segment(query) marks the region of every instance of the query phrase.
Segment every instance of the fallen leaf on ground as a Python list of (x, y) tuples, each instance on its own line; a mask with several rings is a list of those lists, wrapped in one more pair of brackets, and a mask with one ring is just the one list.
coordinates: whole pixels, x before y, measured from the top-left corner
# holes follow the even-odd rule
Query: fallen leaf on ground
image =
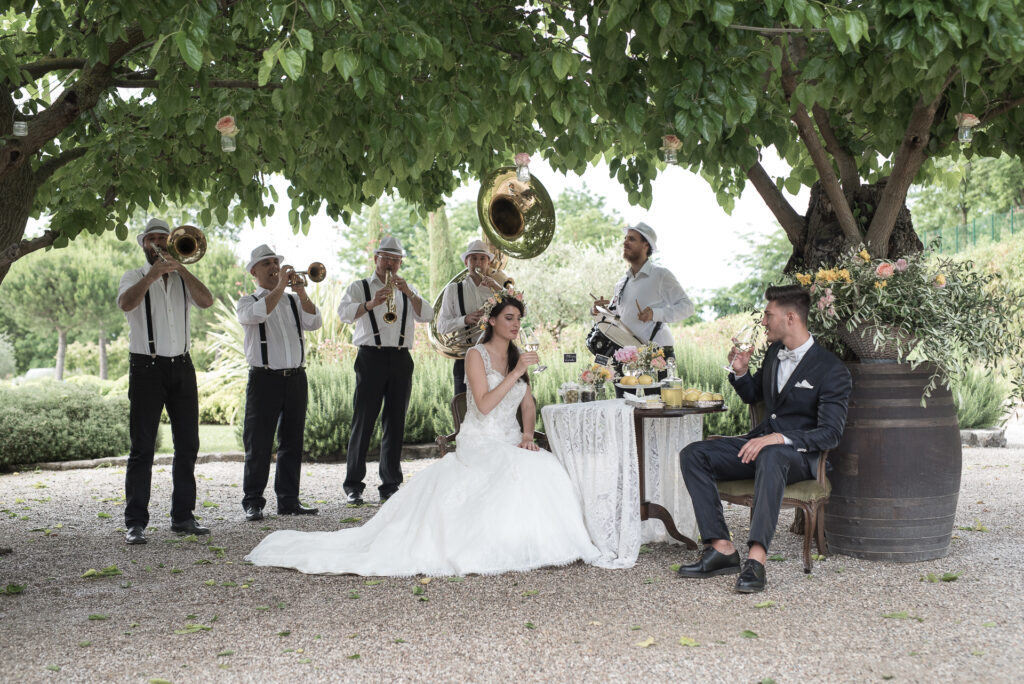
[(687, 647), (696, 647), (700, 645), (696, 640), (686, 636), (682, 636), (679, 640), (680, 645)]
[(744, 630), (739, 634), (744, 638), (750, 639), (759, 638), (759, 635), (751, 630)]
[(647, 648), (654, 644), (655, 640), (652, 636), (642, 641), (635, 643), (634, 646), (640, 648)]

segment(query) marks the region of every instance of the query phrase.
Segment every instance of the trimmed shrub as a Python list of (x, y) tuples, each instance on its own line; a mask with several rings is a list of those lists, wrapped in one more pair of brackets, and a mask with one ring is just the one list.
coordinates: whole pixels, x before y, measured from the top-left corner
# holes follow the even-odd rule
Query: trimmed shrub
[(233, 425), (240, 422), (242, 416), (241, 409), (244, 399), (244, 387), (241, 393), (234, 386), (216, 387), (212, 393), (207, 385), (200, 384), (198, 389), (199, 409), (199, 423), (204, 424)]
[(31, 382), (15, 388), (0, 387), (0, 435), (5, 436), (0, 443), (0, 464), (5, 465), (98, 458), (124, 455), (130, 449), (128, 398), (118, 397), (103, 398), (96, 389), (53, 381)]
[(975, 366), (968, 369), (964, 376), (952, 385), (952, 395), (957, 408), (958, 419), (961, 429), (971, 429), (988, 428), (1003, 425), (1006, 421), (1009, 404), (1010, 386), (1004, 378), (995, 377), (981, 367)]

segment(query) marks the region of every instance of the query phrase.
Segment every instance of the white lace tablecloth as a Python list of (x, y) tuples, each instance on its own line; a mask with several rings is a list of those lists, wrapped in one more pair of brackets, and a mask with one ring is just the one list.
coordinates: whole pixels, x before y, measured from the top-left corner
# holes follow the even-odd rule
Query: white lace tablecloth
[[(628, 568), (635, 564), (642, 543), (654, 541), (677, 541), (669, 537), (661, 520), (640, 521), (639, 477), (633, 411), (621, 398), (596, 402), (548, 405), (542, 408), (544, 427), (552, 451), (565, 467), (578, 491), (590, 537), (602, 554), (596, 565), (608, 568)], [(698, 534), (691, 502), (683, 484), (678, 462), (678, 454), (682, 447), (702, 437), (702, 415), (690, 415), (680, 418), (647, 418), (644, 423), (646, 467), (645, 487), (648, 501), (662, 505), (670, 512), (680, 533), (694, 540)]]

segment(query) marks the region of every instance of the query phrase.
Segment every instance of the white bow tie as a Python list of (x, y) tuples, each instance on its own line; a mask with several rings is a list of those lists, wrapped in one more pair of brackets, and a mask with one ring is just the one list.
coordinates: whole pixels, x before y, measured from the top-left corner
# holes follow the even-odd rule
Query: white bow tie
[(779, 362), (788, 361), (798, 361), (798, 354), (796, 350), (780, 349), (777, 355)]

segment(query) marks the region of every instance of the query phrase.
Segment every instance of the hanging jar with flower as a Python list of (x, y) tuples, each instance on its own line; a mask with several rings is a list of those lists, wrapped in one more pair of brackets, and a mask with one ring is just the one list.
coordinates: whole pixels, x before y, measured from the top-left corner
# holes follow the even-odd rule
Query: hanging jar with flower
[(223, 116), (217, 122), (215, 126), (217, 130), (221, 135), (221, 149), (225, 152), (232, 152), (236, 150), (236, 142), (235, 138), (239, 131), (233, 116)]

